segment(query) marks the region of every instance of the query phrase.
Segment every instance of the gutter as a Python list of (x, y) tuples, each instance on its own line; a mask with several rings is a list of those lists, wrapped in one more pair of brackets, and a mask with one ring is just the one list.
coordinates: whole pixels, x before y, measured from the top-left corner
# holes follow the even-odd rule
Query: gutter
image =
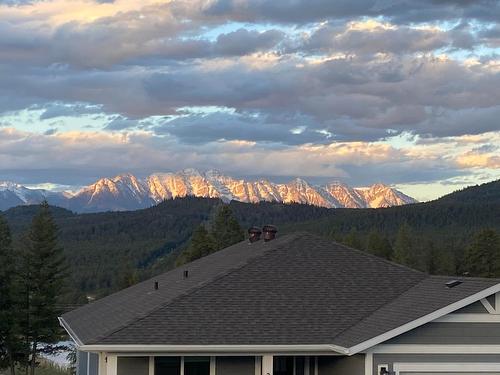
[(344, 355), (349, 355), (349, 349), (334, 345), (239, 345), (106, 345), (92, 344), (90, 345), (81, 345), (78, 349), (82, 351), (98, 351), (128, 353), (139, 353), (164, 352), (193, 354), (204, 353), (274, 353), (278, 352), (295, 353), (331, 353), (333, 352)]

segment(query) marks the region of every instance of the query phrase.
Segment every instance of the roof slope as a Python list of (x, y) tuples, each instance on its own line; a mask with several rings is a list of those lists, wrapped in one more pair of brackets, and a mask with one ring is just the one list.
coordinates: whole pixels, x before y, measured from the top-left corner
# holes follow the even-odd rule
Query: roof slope
[[(307, 233), (299, 233), (282, 237), (267, 243), (260, 241), (251, 245), (243, 242), (157, 277), (161, 287), (157, 291), (153, 291), (153, 280), (147, 281), (64, 315), (63, 320), (84, 344), (205, 345), (286, 345), (327, 344), (349, 347), (376, 336), (498, 283), (498, 280), (465, 279), (464, 283), (452, 289), (446, 288), (444, 284), (449, 278), (432, 277)], [(183, 279), (182, 275), (185, 268), (189, 269), (189, 278)]]

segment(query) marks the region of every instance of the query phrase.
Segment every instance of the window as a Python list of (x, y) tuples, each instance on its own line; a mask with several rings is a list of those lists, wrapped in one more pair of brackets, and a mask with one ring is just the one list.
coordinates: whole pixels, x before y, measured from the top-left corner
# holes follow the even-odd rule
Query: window
[(293, 375), (294, 373), (293, 368), (294, 370), (294, 357), (288, 356), (275, 356), (274, 358), (273, 369), (274, 375)]
[(181, 357), (155, 357), (155, 375), (180, 375), (181, 365)]
[[(210, 375), (210, 357), (184, 357), (184, 375)], [(158, 375), (160, 374), (155, 374)]]

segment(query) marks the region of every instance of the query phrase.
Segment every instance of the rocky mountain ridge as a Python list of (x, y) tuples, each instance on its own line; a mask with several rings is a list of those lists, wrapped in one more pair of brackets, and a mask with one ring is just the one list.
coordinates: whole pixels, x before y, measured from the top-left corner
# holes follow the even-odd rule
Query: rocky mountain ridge
[(112, 178), (103, 178), (70, 196), (66, 193), (58, 193), (40, 189), (29, 189), (20, 185), (6, 182), (0, 184), (0, 209), (6, 209), (15, 205), (33, 204), (45, 199), (54, 204), (79, 212), (119, 211), (145, 208), (165, 200), (188, 196), (219, 198), (226, 202), (233, 200), (250, 203), (256, 203), (262, 201), (308, 204), (328, 208), (375, 208), (395, 206), (417, 202), (416, 200), (389, 186), (382, 184), (377, 184), (363, 188), (354, 188), (339, 182), (333, 182), (322, 186), (312, 185), (300, 178), (281, 184), (262, 179), (254, 181), (233, 178), (213, 169), (203, 173), (193, 169), (186, 169), (175, 173), (155, 173), (142, 180), (131, 174), (122, 174)]

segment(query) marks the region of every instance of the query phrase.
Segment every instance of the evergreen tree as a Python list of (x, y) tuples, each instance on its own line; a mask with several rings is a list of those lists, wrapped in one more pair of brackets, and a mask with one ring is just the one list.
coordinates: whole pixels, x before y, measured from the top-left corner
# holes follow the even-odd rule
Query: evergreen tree
[(451, 275), (456, 273), (455, 268), (453, 257), (449, 250), (443, 246), (438, 247), (432, 239), (426, 240), (424, 251), (423, 249), (424, 263), (424, 270), (428, 273), (434, 275)]
[(53, 353), (63, 348), (53, 345), (61, 340), (62, 334), (57, 318), (60, 311), (57, 305), (62, 294), (66, 276), (65, 262), (62, 248), (58, 245), (57, 236), (57, 228), (54, 222), (47, 202), (43, 202), (37, 215), (33, 218), (30, 230), (26, 239), (22, 259), (22, 270), (23, 276), (21, 286), (21, 290), (23, 297), (23, 305), (20, 313), (22, 317), (21, 326), (24, 341), (29, 347), (25, 357), (26, 367), (26, 374), (34, 375), (38, 357), (40, 353)]
[(410, 227), (407, 223), (403, 223), (399, 228), (394, 245), (393, 257), (393, 261), (397, 262), (397, 263), (411, 267), (415, 267), (417, 266), (415, 246), (414, 244), (412, 232)]
[(7, 223), (0, 213), (0, 369), (10, 368), (12, 375), (15, 371), (15, 356), (17, 349), (16, 330), (17, 326), (16, 317), (16, 313), (17, 307), (15, 301), (15, 279), (16, 269), (14, 259), (10, 229)]
[(343, 241), (342, 242), (346, 245), (352, 248), (359, 249), (363, 249), (362, 242), (356, 229), (352, 228), (348, 235), (345, 236)]
[(466, 251), (465, 260), (465, 268), (471, 276), (486, 277), (500, 277), (500, 237), (493, 229), (484, 229), (476, 234), (473, 241)]
[(219, 250), (244, 240), (244, 232), (240, 225), (233, 215), (232, 211), (228, 205), (222, 205), (218, 210), (212, 224), (212, 229), (211, 234), (214, 240), (215, 240), (216, 250)]
[(128, 263), (119, 269), (118, 277), (116, 277), (118, 281), (117, 290), (125, 289), (139, 282), (139, 276), (137, 271), (132, 264)]
[(200, 225), (193, 233), (188, 246), (181, 254), (178, 259), (176, 263), (177, 266), (193, 261), (202, 257), (208, 255), (216, 250), (216, 245), (214, 240), (203, 225)]
[(369, 253), (386, 259), (390, 259), (392, 255), (392, 248), (389, 241), (386, 237), (381, 236), (376, 230), (372, 229), (369, 234), (368, 237), (366, 249)]

